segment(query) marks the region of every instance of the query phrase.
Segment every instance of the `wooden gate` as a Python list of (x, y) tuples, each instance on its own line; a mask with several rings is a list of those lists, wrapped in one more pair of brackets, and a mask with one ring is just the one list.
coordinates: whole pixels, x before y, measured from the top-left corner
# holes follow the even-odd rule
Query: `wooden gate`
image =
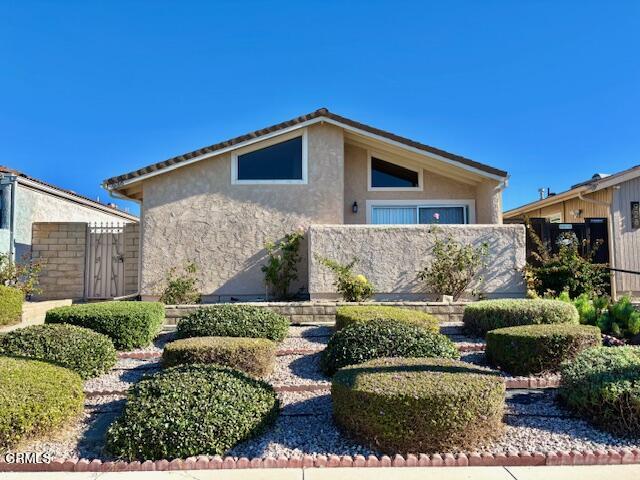
[(124, 296), (124, 224), (110, 223), (96, 223), (87, 225), (85, 284), (85, 299), (109, 299)]

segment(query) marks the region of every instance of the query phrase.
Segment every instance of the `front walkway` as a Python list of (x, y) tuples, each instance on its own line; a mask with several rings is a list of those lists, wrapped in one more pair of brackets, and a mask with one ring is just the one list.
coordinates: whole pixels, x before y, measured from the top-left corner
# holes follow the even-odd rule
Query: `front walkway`
[(353, 479), (362, 480), (541, 480), (605, 480), (609, 479), (624, 480), (637, 480), (640, 476), (640, 465), (613, 465), (608, 466), (508, 467), (491, 467), (393, 468), (323, 468), (218, 470), (204, 470), (149, 472), (72, 473), (68, 472), (16, 473), (3, 473), (1, 479), (6, 480), (163, 480), (349, 480)]

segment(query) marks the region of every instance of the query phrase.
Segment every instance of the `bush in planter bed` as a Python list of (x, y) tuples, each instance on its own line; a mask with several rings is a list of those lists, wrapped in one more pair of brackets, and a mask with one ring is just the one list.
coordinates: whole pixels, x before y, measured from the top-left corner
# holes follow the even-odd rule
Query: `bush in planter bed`
[(183, 338), (190, 337), (218, 336), (239, 337), (265, 338), (275, 341), (282, 341), (287, 335), (290, 321), (285, 317), (265, 308), (243, 305), (231, 305), (227, 304), (200, 308), (179, 321), (177, 328), (178, 336)]
[(451, 451), (455, 449), (470, 449), (498, 437), (502, 430), (502, 420), (504, 409), (505, 385), (499, 375), (468, 363), (447, 359), (423, 358), (381, 358), (339, 369), (332, 380), (331, 392), (335, 422), (343, 431), (363, 443), (387, 453), (410, 453)]
[(420, 326), (437, 333), (439, 330), (439, 322), (435, 317), (427, 313), (421, 311), (389, 306), (372, 306), (361, 305), (357, 306), (343, 306), (338, 308), (336, 314), (336, 324), (335, 329), (340, 330), (355, 323), (360, 323), (376, 319), (387, 319)]
[(75, 305), (55, 308), (46, 313), (45, 323), (67, 323), (88, 328), (108, 336), (113, 342), (116, 349), (123, 350), (147, 346), (160, 331), (164, 322), (164, 305), (155, 302), (119, 301)]
[(24, 300), (24, 293), (19, 289), (3, 285), (0, 285), (0, 326), (5, 325), (12, 325), (20, 322), (22, 317), (22, 308)]
[(566, 324), (540, 324), (501, 328), (489, 331), (486, 336), (486, 356), (490, 363), (514, 375), (522, 375), (537, 374), (547, 371), (557, 371), (562, 362), (573, 358), (584, 349), (602, 345), (600, 329), (593, 326)]
[(272, 372), (275, 362), (276, 344), (271, 340), (259, 338), (227, 337), (194, 337), (177, 340), (166, 345), (163, 352), (163, 366), (173, 366), (181, 364), (207, 363), (213, 363), (238, 369), (258, 377), (265, 377)]
[(107, 371), (115, 365), (117, 358), (116, 351), (110, 339), (106, 336), (89, 329), (66, 324), (50, 324), (48, 325), (36, 325), (12, 331), (0, 336), (0, 355), (5, 355), (27, 357), (57, 364), (75, 371), (84, 379), (95, 377)]
[(557, 300), (549, 300), (537, 299), (531, 300), (505, 299), (503, 300), (488, 300), (471, 303), (465, 307), (463, 317), (465, 329), (470, 333), (484, 336), (487, 331), (505, 327), (535, 324), (555, 324), (564, 323), (579, 324), (579, 316), (575, 307), (568, 303)]
[(597, 347), (580, 352), (576, 358), (563, 364), (561, 370), (561, 386), (559, 393), (563, 402), (581, 416), (603, 429), (618, 435), (637, 437), (640, 433), (640, 347)]
[(122, 416), (112, 424), (107, 433), (107, 449), (116, 456), (126, 459), (153, 460), (161, 459), (184, 458), (197, 455), (221, 455), (236, 444), (259, 434), (274, 421), (278, 414), (279, 404), (275, 393), (270, 385), (236, 370), (212, 365), (182, 365), (165, 370), (136, 384), (130, 391)]
[(0, 356), (0, 451), (17, 446), (21, 441), (54, 433), (82, 412), (84, 403), (83, 384), (80, 376), (68, 369), (47, 363), (28, 359)]
[(340, 368), (376, 358), (385, 357), (428, 357), (459, 358), (459, 353), (452, 341), (442, 334), (430, 332), (421, 327), (386, 319), (377, 319), (366, 322), (354, 324), (335, 333), (330, 339), (321, 359), (321, 368), (326, 374), (331, 375)]

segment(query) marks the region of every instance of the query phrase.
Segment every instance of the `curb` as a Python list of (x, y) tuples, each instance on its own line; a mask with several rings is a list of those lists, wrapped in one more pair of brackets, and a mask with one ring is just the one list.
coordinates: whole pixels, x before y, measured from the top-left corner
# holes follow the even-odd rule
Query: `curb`
[(546, 452), (501, 452), (496, 454), (485, 452), (405, 455), (383, 456), (316, 456), (265, 458), (241, 458), (216, 456), (212, 457), (205, 456), (191, 457), (184, 459), (132, 462), (91, 460), (87, 459), (69, 460), (56, 459), (49, 463), (9, 463), (0, 460), (0, 472), (102, 472), (147, 471), (271, 468), (306, 468), (359, 467), (430, 467), (453, 466), (539, 466), (584, 465), (607, 465), (636, 464), (640, 463), (640, 449), (626, 449), (622, 449)]

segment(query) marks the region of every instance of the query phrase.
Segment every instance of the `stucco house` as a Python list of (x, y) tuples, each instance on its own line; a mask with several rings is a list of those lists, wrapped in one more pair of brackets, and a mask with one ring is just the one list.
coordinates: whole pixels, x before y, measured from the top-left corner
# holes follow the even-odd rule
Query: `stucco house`
[(139, 221), (136, 216), (116, 208), (112, 205), (106, 205), (66, 189), (51, 184), (5, 166), (0, 166), (0, 252), (11, 254), (13, 258), (19, 260), (31, 253), (33, 223), (44, 222), (88, 222), (130, 223)]
[[(491, 225), (499, 230), (502, 222), (502, 195), (508, 176), (505, 171), (351, 120), (323, 109), (105, 180), (103, 185), (112, 195), (137, 201), (141, 206), (141, 294), (144, 299), (158, 296), (168, 269), (193, 259), (200, 268), (200, 284), (206, 300), (252, 299), (265, 297), (265, 286), (260, 268), (264, 261), (266, 240), (276, 240), (298, 228), (319, 227), (308, 235), (303, 249), (296, 292), (318, 298), (322, 293), (313, 291), (314, 278), (313, 249), (322, 227), (332, 225), (340, 227), (339, 235), (345, 242), (349, 235), (360, 235), (382, 226), (400, 228), (398, 235), (420, 242), (419, 236), (428, 231), (423, 225), (434, 223), (434, 213), (439, 215), (439, 223), (465, 226), (465, 235), (487, 235), (477, 224)], [(524, 238), (518, 227), (505, 227), (500, 231), (505, 244), (517, 244)], [(384, 289), (391, 295), (406, 293), (414, 287), (400, 285), (397, 281)], [(509, 272), (523, 261), (519, 254), (510, 257)], [(373, 260), (361, 251), (363, 266), (372, 269)], [(504, 284), (513, 284), (512, 272)], [(511, 289), (519, 296), (520, 284)], [(388, 244), (388, 253), (394, 253), (395, 247)], [(333, 246), (341, 243), (334, 237)]]
[[(574, 185), (564, 192), (543, 195), (541, 199), (504, 212), (504, 219), (509, 222), (540, 219), (548, 223), (548, 228), (555, 227), (563, 231), (576, 230), (579, 236), (582, 231), (586, 240), (596, 235), (606, 240), (603, 262), (609, 263), (610, 267), (618, 271), (612, 277), (612, 295), (630, 294), (635, 297), (640, 297), (640, 273), (630, 273), (640, 271), (640, 165), (614, 174), (594, 174), (590, 180)], [(582, 224), (586, 225), (584, 229), (577, 228)]]

